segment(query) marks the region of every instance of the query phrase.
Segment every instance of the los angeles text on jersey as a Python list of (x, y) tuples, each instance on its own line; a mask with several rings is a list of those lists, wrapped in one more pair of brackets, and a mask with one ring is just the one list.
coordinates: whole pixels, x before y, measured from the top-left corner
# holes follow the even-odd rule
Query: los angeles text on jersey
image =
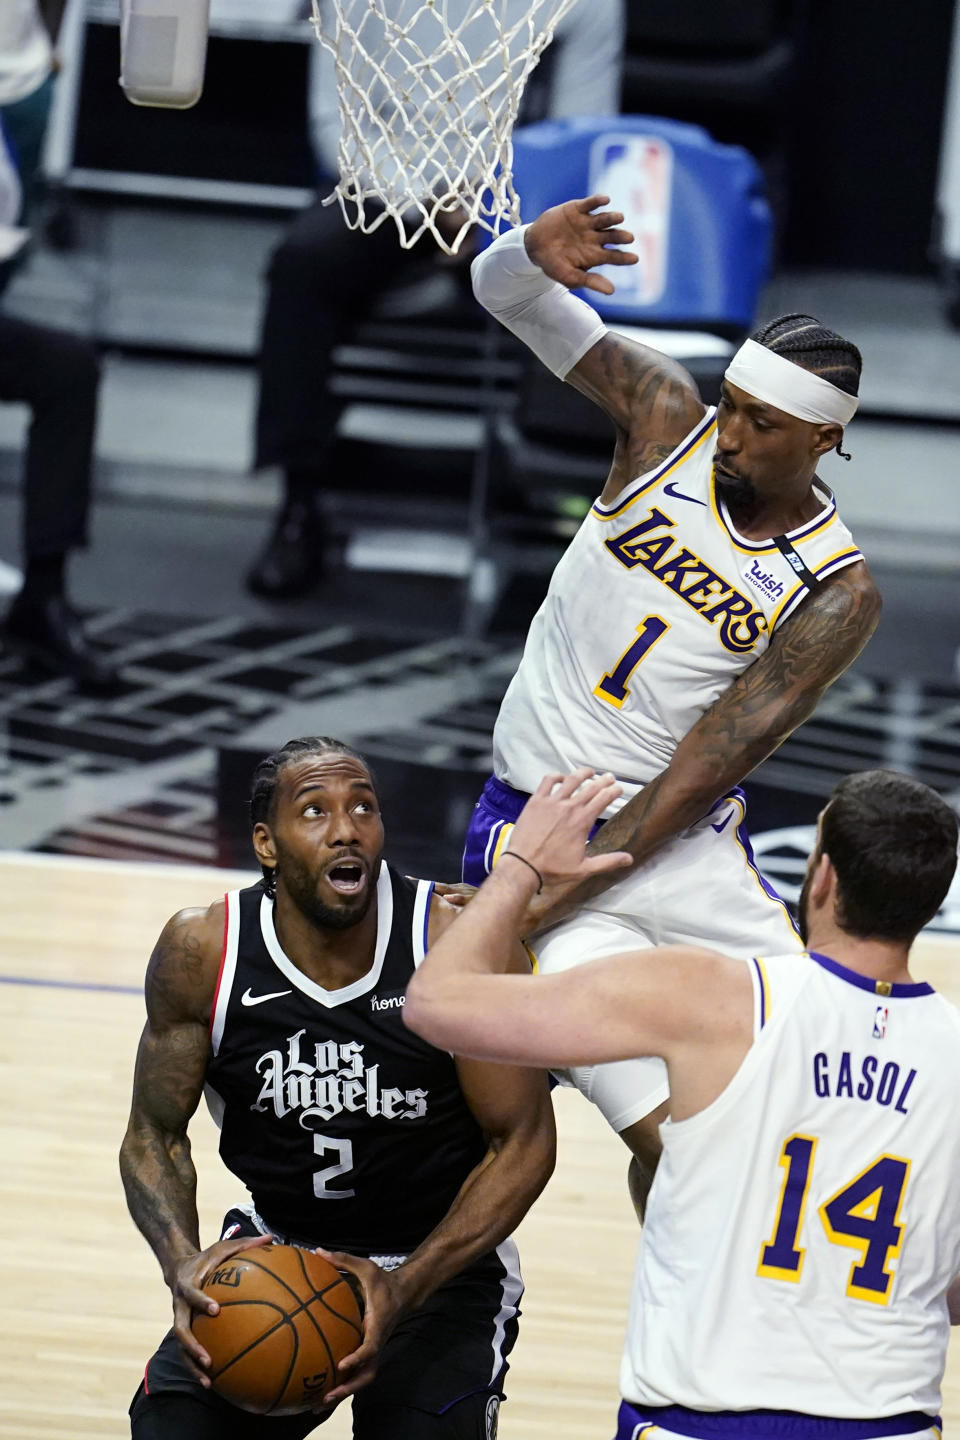
[(344, 1112), (363, 1112), (372, 1117), (381, 1116), (387, 1120), (417, 1120), (426, 1116), (428, 1091), (421, 1089), (403, 1090), (381, 1084), (379, 1065), (365, 1065), (363, 1045), (357, 1042), (339, 1042), (331, 1040), (302, 1043), (306, 1030), (302, 1029), (287, 1039), (285, 1054), (278, 1049), (267, 1051), (257, 1060), (255, 1068), (264, 1081), (252, 1109), (263, 1112), (269, 1109), (279, 1118), (299, 1112), (299, 1123), (309, 1129), (312, 1119), (327, 1123)]
[(645, 519), (604, 543), (611, 554), (628, 569), (640, 564), (652, 575), (676, 593), (712, 626), (720, 622), (718, 637), (725, 648), (733, 652), (750, 651), (767, 625), (766, 618), (751, 601), (673, 536), (662, 532), (673, 528), (678, 523), (654, 506)]
[(868, 1054), (855, 1061), (850, 1052), (844, 1049), (837, 1058), (821, 1051), (813, 1056), (812, 1070), (814, 1090), (819, 1098), (855, 1098), (861, 1101), (873, 1101), (884, 1107), (891, 1107), (905, 1116), (908, 1112), (907, 1101), (917, 1074), (915, 1067), (905, 1071), (896, 1061), (890, 1060), (881, 1064), (879, 1056)]

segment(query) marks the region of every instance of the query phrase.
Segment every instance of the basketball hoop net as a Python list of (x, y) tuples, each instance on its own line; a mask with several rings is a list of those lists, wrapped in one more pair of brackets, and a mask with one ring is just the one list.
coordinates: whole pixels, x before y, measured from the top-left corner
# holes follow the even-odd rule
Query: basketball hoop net
[(324, 0), (325, 17), (316, 0), (311, 0), (317, 38), (334, 55), (340, 108), (339, 182), (325, 203), (339, 203), (348, 227), (370, 233), (392, 216), (403, 247), (410, 248), (428, 230), (446, 253), (455, 254), (468, 230), (476, 223), (496, 234), (502, 222), (519, 223), (519, 202), (512, 181), (512, 133), (525, 84), (552, 38), (557, 23), (577, 0)]

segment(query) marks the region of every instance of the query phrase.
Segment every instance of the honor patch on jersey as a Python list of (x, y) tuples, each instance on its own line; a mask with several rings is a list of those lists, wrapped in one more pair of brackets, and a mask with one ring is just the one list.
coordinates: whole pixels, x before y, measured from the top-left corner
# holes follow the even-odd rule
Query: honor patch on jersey
[(888, 1020), (888, 1007), (884, 1006), (876, 1006), (873, 1028), (872, 1034), (874, 1038), (880, 1039), (885, 1038)]
[(405, 991), (396, 991), (376, 994), (370, 997), (370, 1007), (372, 1011), (381, 1011), (402, 1009), (405, 1003)]

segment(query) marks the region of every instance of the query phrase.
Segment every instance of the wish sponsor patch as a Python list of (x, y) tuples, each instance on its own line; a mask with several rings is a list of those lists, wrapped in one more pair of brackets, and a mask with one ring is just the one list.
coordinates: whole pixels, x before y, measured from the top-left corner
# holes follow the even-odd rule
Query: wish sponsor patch
[(753, 558), (748, 565), (741, 572), (741, 576), (746, 582), (772, 600), (780, 600), (786, 591), (783, 582), (771, 571), (760, 563), (757, 559)]

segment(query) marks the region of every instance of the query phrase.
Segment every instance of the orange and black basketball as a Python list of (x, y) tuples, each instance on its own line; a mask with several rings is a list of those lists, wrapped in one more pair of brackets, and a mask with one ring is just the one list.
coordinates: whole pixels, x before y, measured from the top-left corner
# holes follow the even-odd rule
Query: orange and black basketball
[(321, 1256), (292, 1246), (274, 1245), (240, 1252), (217, 1268), (202, 1288), (221, 1307), (217, 1315), (194, 1313), (192, 1331), (211, 1357), (210, 1379), (215, 1390), (228, 1401), (253, 1413), (275, 1416), (297, 1413), (314, 1407), (336, 1383), (336, 1363), (359, 1346), (362, 1329), (362, 1311), (354, 1285)]

